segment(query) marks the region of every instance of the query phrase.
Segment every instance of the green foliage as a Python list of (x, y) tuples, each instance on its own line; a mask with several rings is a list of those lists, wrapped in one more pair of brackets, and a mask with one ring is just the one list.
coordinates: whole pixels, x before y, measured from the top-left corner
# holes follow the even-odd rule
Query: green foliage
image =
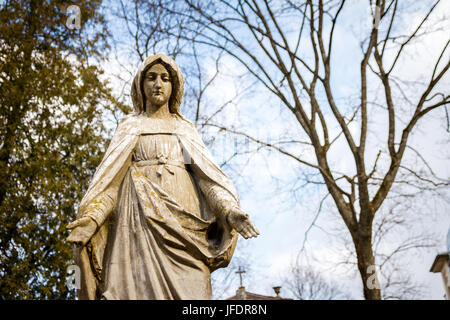
[(107, 35), (103, 18), (99, 13), (100, 1), (78, 1), (74, 3), (81, 8), (81, 29), (70, 30), (65, 26), (68, 16), (65, 10), (72, 3), (68, 1), (39, 1), (12, 0), (0, 2), (0, 225), (0, 299), (65, 299), (74, 297), (74, 292), (69, 291), (65, 284), (67, 266), (71, 263), (72, 255), (71, 249), (65, 240), (69, 233), (64, 227), (75, 218), (76, 205), (81, 199), (104, 151), (106, 130), (102, 122), (103, 111), (113, 99), (105, 82), (101, 80), (101, 70), (89, 63), (87, 57), (100, 59), (106, 48), (105, 41)]

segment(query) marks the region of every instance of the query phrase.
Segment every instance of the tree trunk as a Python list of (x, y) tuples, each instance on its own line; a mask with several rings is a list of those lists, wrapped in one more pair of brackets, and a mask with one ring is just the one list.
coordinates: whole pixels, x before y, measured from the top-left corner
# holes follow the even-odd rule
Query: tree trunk
[(372, 248), (372, 243), (370, 233), (367, 235), (359, 236), (356, 238), (354, 238), (354, 242), (356, 251), (358, 264), (358, 268), (360, 273), (363, 284), (363, 288), (364, 296), (366, 300), (381, 300), (381, 292), (376, 268), (375, 264), (375, 260)]

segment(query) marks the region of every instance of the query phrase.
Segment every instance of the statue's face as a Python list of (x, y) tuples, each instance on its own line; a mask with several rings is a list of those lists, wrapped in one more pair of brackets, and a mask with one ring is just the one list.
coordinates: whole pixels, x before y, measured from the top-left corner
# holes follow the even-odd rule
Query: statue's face
[(149, 101), (151, 105), (158, 107), (162, 106), (168, 102), (172, 92), (172, 85), (169, 73), (165, 67), (161, 64), (155, 64), (146, 72), (143, 83), (143, 90), (145, 95), (146, 101)]

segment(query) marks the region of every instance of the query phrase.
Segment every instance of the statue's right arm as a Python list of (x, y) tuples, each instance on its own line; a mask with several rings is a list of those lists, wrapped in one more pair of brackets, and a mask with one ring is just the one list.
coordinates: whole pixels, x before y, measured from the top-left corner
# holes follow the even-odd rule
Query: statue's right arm
[(113, 210), (114, 209), (116, 200), (114, 194), (116, 193), (114, 189), (109, 188), (97, 197), (91, 204), (87, 206), (86, 210), (82, 217), (89, 217), (93, 219), (96, 223), (99, 228), (105, 221)]
[[(112, 179), (108, 186), (103, 190), (92, 200), (84, 206), (82, 208), (83, 210), (79, 216), (84, 217), (86, 216), (91, 218), (97, 223), (98, 228), (103, 224), (114, 209), (118, 197), (119, 189), (131, 162), (131, 154), (127, 154), (127, 159), (119, 171), (110, 172), (104, 171), (101, 180), (107, 179), (108, 181), (107, 174)], [(129, 127), (134, 125), (128, 120), (133, 120), (128, 117), (124, 117), (117, 127), (101, 165), (102, 165), (112, 152), (123, 140), (125, 136), (129, 133), (130, 129)], [(117, 159), (113, 158), (114, 162)]]
[(70, 242), (77, 244), (85, 245), (103, 224), (114, 209), (117, 197), (118, 190), (120, 186), (119, 181), (114, 181), (111, 185), (86, 207), (80, 218), (69, 224), (66, 228), (73, 230), (67, 239)]
[(116, 176), (115, 178), (105, 190), (101, 193), (87, 206), (82, 215), (82, 218), (86, 216), (92, 218), (96, 223), (98, 227), (102, 226), (105, 221), (114, 210), (117, 201), (119, 190), (125, 175), (128, 170), (129, 165), (125, 165), (122, 169)]

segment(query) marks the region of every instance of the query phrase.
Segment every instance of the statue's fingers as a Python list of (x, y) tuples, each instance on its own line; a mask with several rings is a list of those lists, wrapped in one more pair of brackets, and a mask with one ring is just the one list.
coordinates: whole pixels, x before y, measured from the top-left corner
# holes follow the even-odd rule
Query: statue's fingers
[(71, 243), (76, 247), (79, 248), (84, 246), (82, 242), (83, 241), (79, 241)]
[(83, 217), (81, 218), (80, 218), (67, 225), (66, 228), (71, 229), (78, 227), (78, 226), (87, 224), (90, 220), (92, 218), (88, 217)]
[(67, 241), (74, 242), (83, 241), (86, 237), (85, 231), (84, 233), (82, 229), (74, 229), (70, 234), (67, 239), (69, 240)]
[(253, 227), (254, 226), (248, 226), (246, 229), (246, 231), (250, 238), (252, 237), (256, 237), (258, 235), (256, 231)]
[(249, 237), (249, 235), (244, 229), (243, 231), (239, 233), (246, 239), (250, 238)]
[(248, 227), (244, 228), (244, 232), (246, 236), (246, 239), (254, 237), (256, 237), (256, 235), (251, 226), (246, 226)]
[(246, 239), (248, 239), (250, 236), (248, 233), (244, 232), (242, 232), (241, 235)]
[(79, 241), (78, 237), (76, 235), (70, 234), (66, 239), (67, 241), (71, 243), (75, 243)]
[(236, 226), (235, 230), (245, 238), (246, 234), (245, 233), (245, 226), (241, 225), (243, 224), (238, 224), (240, 225)]
[(86, 242), (81, 235), (75, 234), (77, 235), (72, 235), (71, 233), (67, 239), (68, 242), (73, 244), (77, 246), (84, 246)]
[(254, 224), (254, 223), (249, 220), (248, 219), (247, 224), (246, 229), (247, 227), (249, 231), (253, 234), (253, 233), (258, 234), (259, 234), (259, 232)]
[(75, 245), (76, 246), (81, 246), (82, 244), (82, 242), (80, 241), (72, 241), (71, 243)]
[(257, 237), (259, 234), (258, 230), (257, 230), (255, 225), (254, 224), (250, 222), (246, 227), (246, 231), (250, 236), (251, 237)]
[(259, 235), (260, 233), (259, 231), (254, 224), (252, 224), (251, 229), (252, 235), (253, 233), (255, 237)]
[(72, 223), (70, 223), (65, 227), (68, 229), (72, 229), (78, 226), (79, 226), (80, 222), (79, 220), (77, 220), (73, 221)]
[(240, 226), (237, 228), (236, 227), (236, 231), (239, 233), (242, 233), (244, 231), (244, 227)]
[(85, 223), (87, 219), (87, 217), (83, 217), (83, 218), (78, 219), (67, 225), (66, 228), (71, 229), (73, 229), (81, 225), (85, 224)]

